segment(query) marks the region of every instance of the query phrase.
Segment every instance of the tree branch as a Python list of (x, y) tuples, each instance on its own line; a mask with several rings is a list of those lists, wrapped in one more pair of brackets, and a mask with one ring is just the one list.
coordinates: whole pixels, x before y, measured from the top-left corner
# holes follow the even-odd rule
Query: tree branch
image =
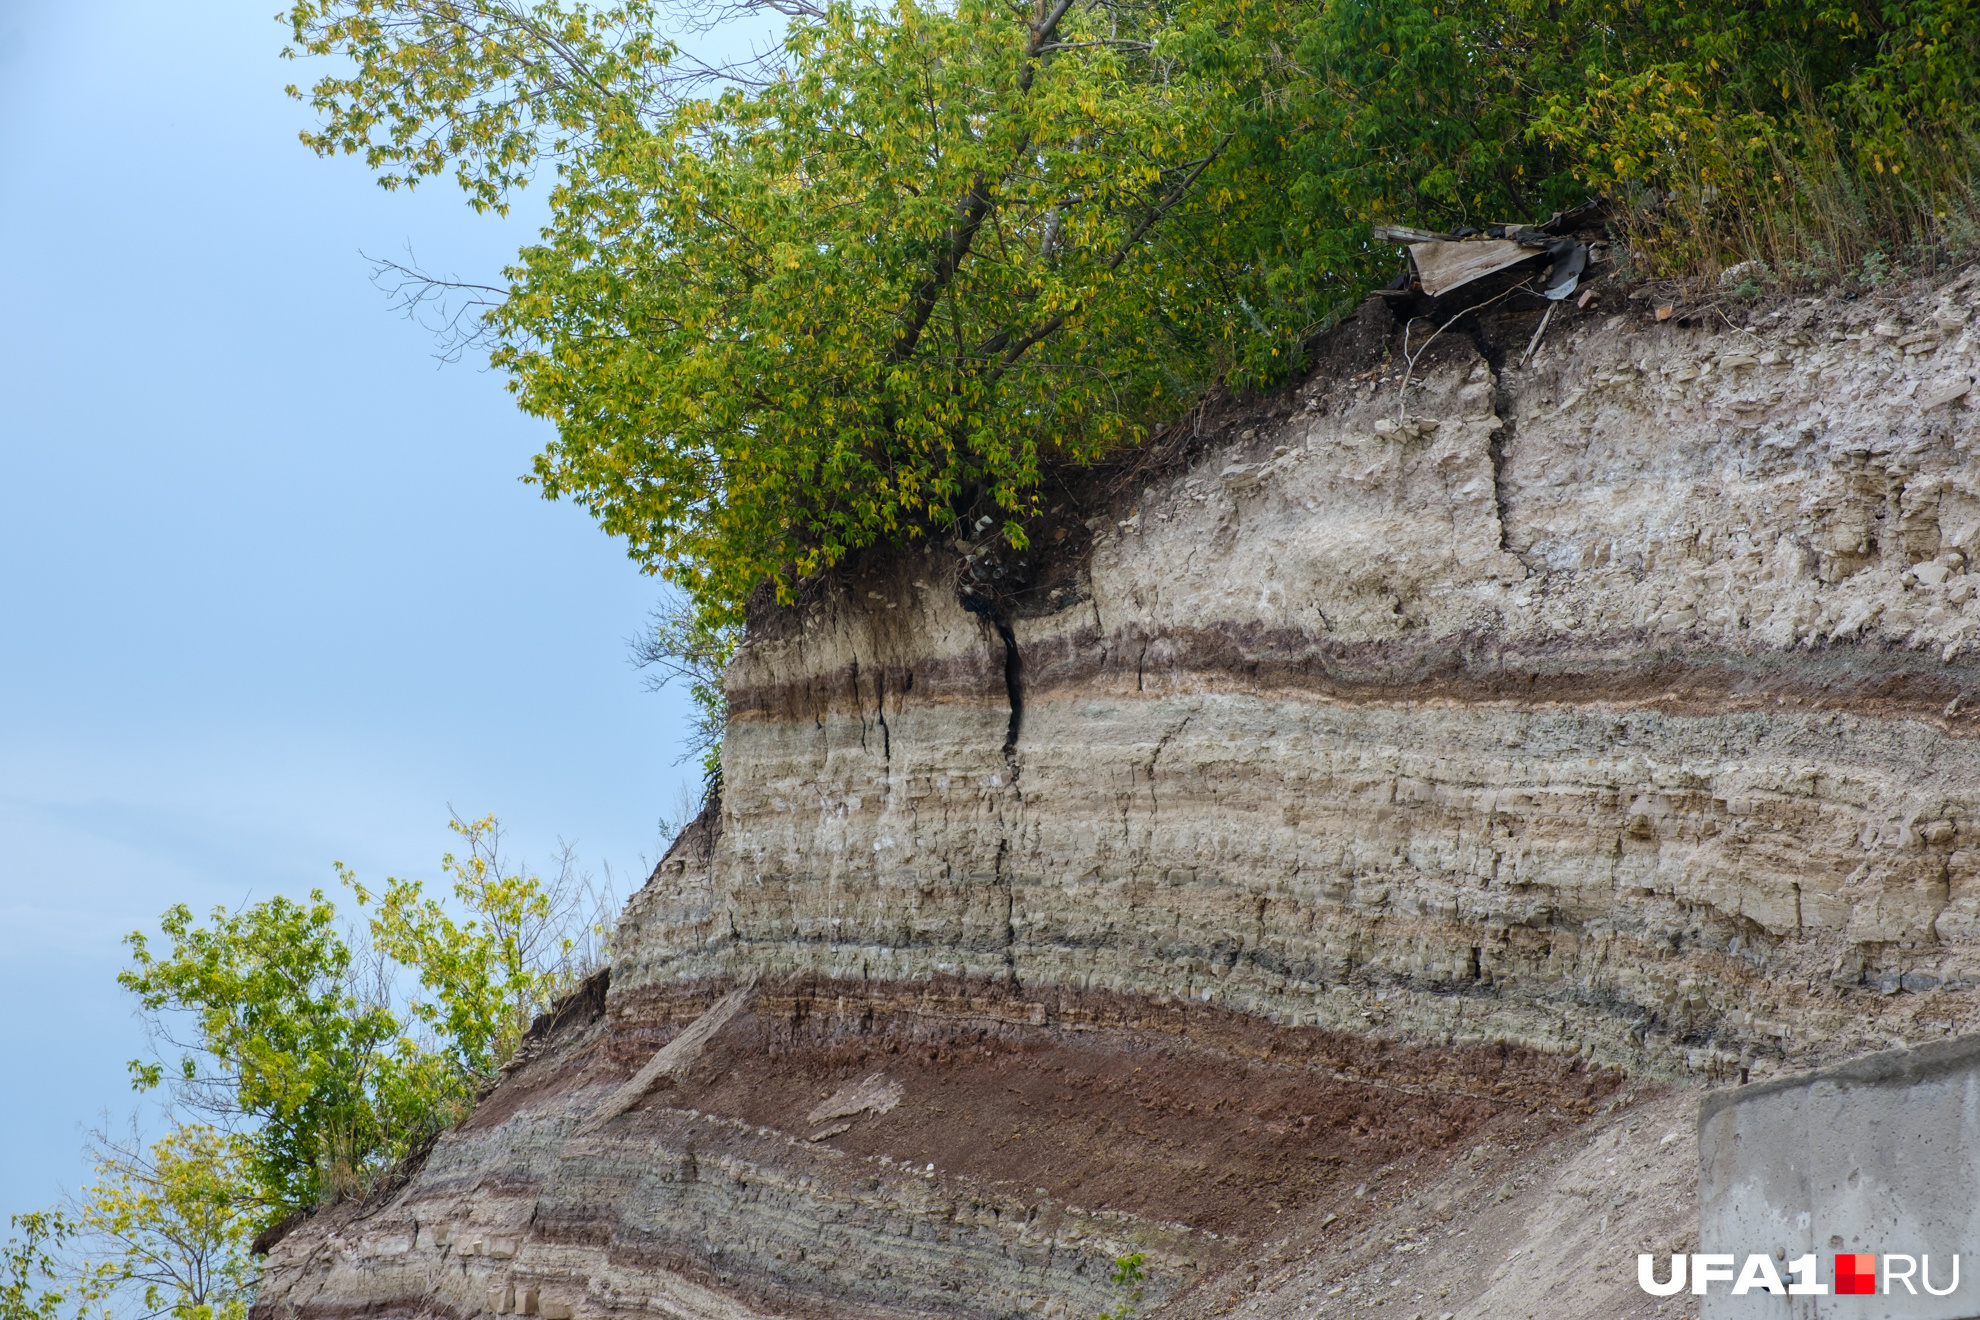
[[(485, 320), (488, 311), (503, 304), (510, 294), (507, 289), (430, 275), (416, 265), (366, 256), (373, 266), (372, 283), (393, 298), (395, 308), (433, 334), (441, 347), (440, 359), (446, 362), (457, 362), (465, 350), (483, 344), (492, 334)], [(409, 248), (408, 261), (417, 262)]]
[[(908, 323), (889, 350), (886, 359), (890, 365), (902, 362), (913, 353), (944, 288), (953, 280), (967, 256), (990, 209), (994, 189), (979, 172), (958, 208), (960, 223), (952, 232), (948, 251), (939, 258), (910, 301)], [(1058, 0), (1032, 29), (1017, 87), (1021, 96), (1029, 92), (1039, 60), (1074, 0)], [(1030, 149), (1029, 133), (1022, 136), (1012, 155), (1012, 170)]]
[[(1188, 192), (1229, 143), (1233, 135), (1226, 134), (1208, 155), (1195, 164), (1186, 178), (1141, 221), (1103, 265), (1106, 270), (1116, 270), (1143, 238)], [(1057, 314), (1030, 333), (1005, 348), (992, 378), (999, 376), (1035, 345), (1062, 328), (1074, 308)], [(1009, 337), (1004, 332), (990, 342)]]

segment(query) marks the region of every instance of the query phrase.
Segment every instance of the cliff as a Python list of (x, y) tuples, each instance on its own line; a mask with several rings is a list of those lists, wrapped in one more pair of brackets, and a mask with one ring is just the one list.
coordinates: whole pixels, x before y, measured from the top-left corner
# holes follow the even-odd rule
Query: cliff
[[(1391, 1244), (1468, 1231), (1502, 1245), (1553, 1221), (1595, 1254), (1671, 1248), (1687, 1227), (1694, 1091), (1973, 1027), (1980, 958), (1980, 570), (1980, 469), (1971, 399), (1980, 272), (1870, 298), (1801, 300), (1662, 323), (1615, 291), (1561, 312), (1523, 365), (1534, 314), (1490, 314), (1435, 335), (1372, 306), (1324, 339), (1313, 375), (1283, 396), (1210, 402), (1121, 469), (1068, 476), (1026, 551), (966, 542), (865, 559), (786, 609), (759, 609), (732, 673), (722, 794), (627, 907), (606, 993), (543, 1032), (511, 1075), (400, 1191), (322, 1215), (272, 1252), (263, 1315), (918, 1316), (1086, 1315), (1111, 1304), (1113, 1258), (1141, 1250), (1167, 1313), (1307, 1314), (1391, 1294)], [(1500, 1277), (1424, 1305), (1493, 1316), (1527, 1283)], [(1621, 1273), (1557, 1312), (1621, 1314), (1645, 1301)], [(1575, 1151), (1637, 1151), (1627, 1178)]]

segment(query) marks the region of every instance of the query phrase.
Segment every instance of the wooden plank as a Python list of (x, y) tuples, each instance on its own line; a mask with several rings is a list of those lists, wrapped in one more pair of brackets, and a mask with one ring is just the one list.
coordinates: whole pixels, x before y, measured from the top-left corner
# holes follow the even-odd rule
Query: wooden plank
[(1510, 240), (1468, 240), (1451, 242), (1429, 242), (1410, 245), (1409, 251), (1424, 292), (1432, 297), (1437, 297), (1472, 281), (1538, 255), (1534, 250)]
[(1378, 224), (1373, 227), (1373, 237), (1378, 241), (1396, 242), (1408, 244), (1443, 240), (1446, 236), (1435, 232), (1399, 225)]

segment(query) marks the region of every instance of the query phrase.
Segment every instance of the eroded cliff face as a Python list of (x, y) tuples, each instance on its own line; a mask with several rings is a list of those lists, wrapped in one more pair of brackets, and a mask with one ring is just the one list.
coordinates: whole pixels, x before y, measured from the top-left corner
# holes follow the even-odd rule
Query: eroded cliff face
[[(1380, 1187), (1466, 1187), (1484, 1151), (1523, 1152), (1537, 1205), (1575, 1205), (1594, 1150), (1642, 1147), (1629, 1104), (1684, 1108), (1683, 1091), (1972, 1027), (1980, 948), (1980, 723), (1980, 430), (1967, 401), (1980, 349), (1971, 276), (1884, 299), (1787, 304), (1747, 325), (1659, 325), (1617, 295), (1557, 315), (1535, 358), (1519, 365), (1533, 316), (1408, 338), (1374, 307), (1330, 337), (1313, 378), (1284, 397), (1208, 408), (1125, 469), (1069, 484), (1025, 555), (965, 544), (869, 561), (788, 610), (761, 612), (734, 669), (721, 801), (674, 849), (625, 914), (606, 997), (557, 1026), (402, 1191), (321, 1217), (276, 1248), (262, 1307), (287, 1314), (1044, 1315), (1098, 1312), (1115, 1255), (1148, 1253), (1152, 1299), (1186, 1313), (1309, 1314), (1337, 1266), (1339, 1308), (1390, 1285), (1352, 1282), (1353, 1250), (1414, 1213), (1448, 1227), (1463, 1206), (1382, 1198)], [(1602, 1209), (1616, 1252), (1670, 1248), (1688, 1134), (1640, 1154), (1646, 1210)], [(621, 1110), (611, 1100), (664, 1043), (716, 1002), (742, 1006), (645, 1082)], [(1491, 1290), (1451, 1299), (1456, 1314), (1502, 1314)], [(1573, 1305), (1636, 1306), (1625, 1281)]]
[(1968, 287), (1892, 307), (1795, 306), (1751, 331), (1661, 328), (1585, 313), (1524, 369), (1496, 370), (1472, 343), (1446, 335), (1430, 347), (1399, 410), (1400, 338), (1348, 344), (1292, 402), (1114, 507), (1058, 608), (1009, 620), (1021, 671), (1013, 713), (998, 630), (959, 604), (960, 562), (898, 562), (837, 588), (747, 646), (735, 669), (720, 848), (710, 869), (642, 894), (618, 972), (628, 986), (761, 969), (891, 981), (943, 973), (1219, 1002), (1272, 1018), (1420, 1040), (1513, 1040), (1660, 1075), (1852, 1052), (1966, 1013), (1967, 998), (1885, 992), (1969, 983), (1980, 971), (1974, 644), (1980, 613), (1965, 555), (1980, 557), (1980, 472), (1965, 394), (1976, 344), (1965, 328)]

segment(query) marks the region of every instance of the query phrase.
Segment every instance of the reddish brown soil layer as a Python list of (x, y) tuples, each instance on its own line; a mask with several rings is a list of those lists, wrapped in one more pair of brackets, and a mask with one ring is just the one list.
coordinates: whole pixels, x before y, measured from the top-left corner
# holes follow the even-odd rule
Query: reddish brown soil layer
[[(1576, 1122), (1617, 1087), (1617, 1076), (1525, 1050), (1411, 1048), (1264, 1021), (1206, 1005), (1070, 992), (1024, 997), (996, 986), (876, 987), (862, 991), (827, 982), (765, 986), (753, 1011), (730, 1022), (680, 1087), (655, 1092), (648, 1104), (691, 1108), (802, 1136), (851, 1123), (822, 1142), (859, 1155), (884, 1155), (1028, 1196), (1037, 1190), (1081, 1207), (1124, 1211), (1225, 1234), (1256, 1231), (1283, 1211), (1334, 1197), (1386, 1165), (1465, 1144), (1512, 1119), (1534, 1139)], [(627, 1073), (706, 1002), (712, 990), (614, 1005), (615, 1027), (605, 1051)], [(878, 1072), (902, 1087), (905, 1096), (891, 1112), (811, 1123), (806, 1115), (839, 1088)]]

